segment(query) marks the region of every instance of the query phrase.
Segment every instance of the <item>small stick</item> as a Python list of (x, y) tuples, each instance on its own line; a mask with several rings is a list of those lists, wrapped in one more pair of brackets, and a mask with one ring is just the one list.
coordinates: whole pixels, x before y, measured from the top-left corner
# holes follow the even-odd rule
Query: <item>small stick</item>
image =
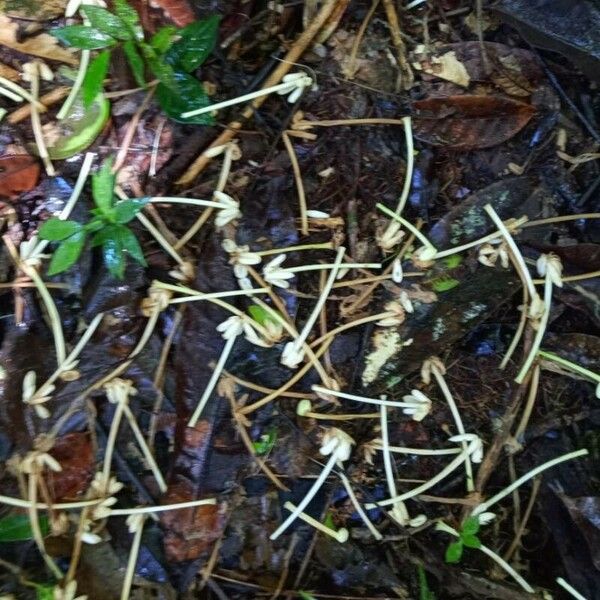
[[(40, 97), (39, 102), (44, 106), (43, 111), (41, 107), (38, 110), (45, 113), (48, 107), (52, 106), (67, 96), (69, 89), (70, 88), (63, 86), (56, 88)], [(31, 113), (31, 108), (30, 104), (27, 104), (13, 111), (7, 118), (7, 122), (10, 124), (16, 124), (28, 118)]]
[(298, 195), (301, 224), (301, 231), (304, 236), (308, 236), (308, 228), (307, 205), (303, 182), (300, 168), (296, 153), (288, 135), (285, 131), (282, 134), (282, 138), (290, 159), (296, 185)]

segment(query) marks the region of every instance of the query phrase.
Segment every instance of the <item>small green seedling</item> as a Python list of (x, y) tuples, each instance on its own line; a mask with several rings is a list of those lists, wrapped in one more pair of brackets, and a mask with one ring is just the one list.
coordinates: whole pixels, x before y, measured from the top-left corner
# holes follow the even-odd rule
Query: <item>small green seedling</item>
[(146, 265), (144, 254), (134, 233), (126, 226), (147, 203), (149, 198), (130, 199), (115, 203), (116, 198), (114, 194), (115, 176), (112, 172), (112, 159), (108, 159), (97, 173), (92, 176), (92, 194), (95, 206), (90, 212), (91, 218), (85, 225), (75, 221), (52, 218), (45, 222), (39, 230), (39, 235), (41, 239), (60, 243), (52, 256), (48, 271), (49, 277), (68, 270), (79, 258), (87, 240), (91, 236), (90, 243), (92, 247), (101, 246), (104, 263), (110, 272), (118, 278), (123, 278), (127, 254), (142, 265)]
[(86, 50), (102, 50), (91, 62), (85, 74), (82, 89), (84, 105), (89, 106), (102, 90), (103, 83), (108, 71), (112, 48), (121, 47), (138, 86), (146, 87), (146, 70), (150, 71), (160, 82), (156, 89), (156, 96), (164, 111), (172, 118), (189, 123), (205, 124), (213, 122), (209, 113), (183, 119), (180, 115), (190, 109), (209, 105), (210, 101), (200, 82), (190, 74), (202, 64), (213, 50), (218, 32), (219, 17), (214, 15), (204, 20), (197, 21), (181, 29), (171, 26), (163, 27), (147, 41), (137, 13), (125, 0), (114, 0), (114, 13), (98, 6), (84, 5), (81, 9), (87, 24), (68, 26), (51, 30), (51, 34), (67, 45)]
[(275, 428), (271, 428), (266, 434), (262, 434), (258, 441), (253, 442), (253, 446), (256, 454), (260, 456), (268, 454), (271, 451), (275, 444), (277, 439), (277, 433)]
[(458, 540), (449, 544), (446, 550), (445, 557), (445, 561), (448, 563), (458, 563), (461, 559), (465, 547), (470, 548), (481, 548), (481, 542), (477, 536), (480, 526), (479, 520), (477, 516), (467, 518), (464, 522), (461, 531), (459, 532), (460, 536)]
[(426, 575), (425, 570), (421, 565), (418, 565), (419, 594), (419, 600), (436, 600), (435, 595), (430, 589), (428, 583)]

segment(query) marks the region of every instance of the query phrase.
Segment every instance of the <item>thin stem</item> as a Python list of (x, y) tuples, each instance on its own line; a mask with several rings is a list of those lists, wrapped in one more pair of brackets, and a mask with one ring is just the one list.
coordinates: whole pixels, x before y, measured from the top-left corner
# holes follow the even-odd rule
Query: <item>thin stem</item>
[[(522, 288), (522, 308), (518, 326), (510, 345), (499, 367), (501, 370), (505, 369), (509, 361), (517, 347), (525, 329), (527, 321), (527, 308), (529, 304), (529, 294), (527, 286), (523, 285)], [(513, 260), (511, 253), (511, 260)]]
[(526, 591), (533, 594), (535, 591), (519, 573), (508, 563), (500, 556), (488, 547), (482, 544), (478, 549), (494, 561), (505, 571)]
[(376, 540), (380, 541), (383, 537), (370, 520), (360, 504), (346, 475), (341, 471), (336, 471), (336, 473), (340, 478), (355, 509), (365, 524)]
[[(56, 116), (57, 120), (62, 120), (67, 117), (81, 89), (89, 65), (91, 53), (90, 50), (82, 50), (80, 60), (78, 72), (75, 80), (68, 96), (58, 112)], [(88, 20), (85, 18), (84, 22)]]
[[(382, 440), (382, 450), (384, 467), (389, 494), (391, 498), (397, 497), (397, 490), (392, 467), (392, 456), (389, 450), (389, 441), (387, 415), (387, 407), (383, 404), (380, 408), (380, 421)], [(392, 512), (393, 516), (397, 514), (401, 525), (405, 525), (409, 521), (409, 516), (405, 506), (401, 501), (393, 505)]]
[(135, 216), (170, 256), (181, 266), (185, 262), (175, 249), (169, 243), (153, 224), (151, 223), (143, 213), (139, 212)]
[(556, 580), (557, 584), (559, 585), (575, 598), (577, 600), (588, 600), (581, 594), (562, 577), (558, 577)]
[[(300, 511), (296, 516), (321, 532), (332, 537), (342, 544), (348, 539), (348, 531), (344, 528), (337, 531), (328, 527), (304, 512)], [(283, 505), (288, 511), (293, 512), (297, 511), (297, 507), (292, 502), (288, 501)]]
[[(460, 448), (436, 449), (425, 449), (404, 447), (392, 446), (388, 446), (387, 448), (389, 452), (393, 452), (405, 454), (428, 456), (451, 455), (459, 454), (464, 451)], [(374, 449), (383, 450), (383, 446), (373, 442), (371, 445)]]
[(539, 364), (536, 364), (533, 369), (527, 400), (522, 416), (514, 436), (517, 441), (520, 442), (529, 422), (535, 403), (539, 386), (540, 372), (541, 370)]
[(549, 274), (547, 274), (545, 279), (544, 292), (544, 307), (542, 315), (539, 321), (535, 336), (528, 355), (515, 380), (516, 383), (521, 384), (527, 375), (533, 363), (536, 358), (543, 339), (549, 318), (552, 298), (552, 289), (553, 285)]
[(537, 293), (530, 274), (524, 259), (514, 239), (491, 205), (487, 204), (484, 209), (503, 236), (508, 245), (511, 250), (516, 262), (517, 270), (523, 282), (523, 284), (527, 286), (530, 296), (532, 299), (536, 297)]
[[(321, 264), (304, 265), (293, 267), (288, 267), (283, 270), (288, 272), (295, 273), (309, 271), (335, 269), (339, 267), (334, 264), (320, 263)], [(381, 263), (342, 263), (339, 266), (340, 270), (343, 269), (377, 269), (381, 268)]]
[(570, 215), (566, 215), (530, 221), (522, 227), (531, 227), (575, 220), (594, 219), (600, 219), (600, 213), (581, 213), (583, 214)]
[[(434, 364), (431, 369), (451, 411), (454, 420), (459, 434), (462, 435), (466, 434), (460, 413), (451, 393), (442, 374)], [(466, 482), (467, 491), (470, 492), (474, 491), (473, 473), (472, 466), (469, 455), (467, 455), (465, 462)], [(468, 443), (464, 441), (460, 443), (464, 452), (467, 452)]]
[(327, 250), (334, 249), (334, 246), (332, 242), (326, 242), (322, 243), (307, 244), (292, 246), (281, 248), (275, 248), (267, 250), (255, 252), (258, 256), (266, 256), (291, 252), (309, 250), (320, 250), (322, 249)]
[(301, 501), (291, 513), (277, 529), (270, 535), (270, 539), (274, 540), (278, 538), (304, 510), (324, 483), (333, 468), (338, 460), (338, 455), (334, 449), (328, 461), (308, 492), (305, 495)]
[(116, 404), (115, 411), (112, 419), (106, 446), (103, 463), (103, 468), (102, 472), (103, 476), (103, 481), (108, 482), (110, 478), (111, 467), (112, 463), (112, 457), (118, 432), (124, 411), (125, 407), (125, 399)]
[(181, 197), (151, 197), (149, 201), (150, 203), (159, 204), (181, 204), (197, 206), (216, 208), (218, 209), (223, 208), (223, 204), (215, 201)]
[(412, 124), (410, 115), (402, 118), (403, 121), (406, 147), (407, 157), (406, 172), (403, 187), (396, 210), (397, 215), (401, 214), (408, 198), (412, 182), (414, 166), (414, 147), (412, 131)]
[(144, 522), (145, 520), (143, 516), (141, 521), (136, 528), (133, 537), (132, 543), (129, 554), (128, 561), (121, 593), (121, 600), (128, 600), (130, 597), (130, 593), (140, 548), (142, 538)]
[(281, 136), (290, 160), (297, 190), (300, 216), (301, 230), (302, 235), (308, 236), (309, 232), (308, 228), (307, 205), (305, 192), (299, 162), (296, 153), (289, 137), (286, 132), (283, 132), (282, 136)]
[(47, 175), (51, 177), (56, 175), (55, 170), (49, 156), (45, 141), (38, 107), (39, 83), (39, 71), (37, 67), (37, 62), (36, 67), (32, 70), (31, 87), (31, 95), (34, 99), (31, 103), (31, 123), (35, 141), (39, 155), (44, 165)]
[(486, 501), (480, 504), (473, 510), (472, 515), (475, 516), (487, 511), (490, 507), (498, 502), (529, 480), (535, 477), (542, 472), (559, 464), (573, 459), (588, 455), (589, 453), (587, 449), (580, 449), (580, 450), (568, 453), (546, 462), (531, 470), (522, 476), (505, 488)]
[(577, 364), (567, 360), (551, 352), (539, 350), (537, 355), (545, 359), (556, 363), (597, 383), (600, 383), (600, 374), (598, 374)]
[(359, 419), (368, 419), (379, 418), (380, 414), (378, 413), (372, 413), (335, 414), (331, 414), (308, 411), (308, 412), (302, 414), (299, 416), (310, 418), (324, 420), (351, 421)]
[[(588, 279), (592, 279), (596, 278), (600, 276), (600, 270), (598, 271), (594, 271), (580, 274), (576, 275), (567, 276), (563, 277), (561, 275), (561, 280), (563, 283), (568, 282), (580, 281)], [(534, 279), (534, 284), (544, 284), (544, 279)]]
[(402, 402), (371, 398), (360, 396), (326, 388), (318, 385), (313, 385), (312, 389), (318, 394), (328, 395), (354, 401), (381, 406), (404, 408), (413, 408), (415, 404)]
[(231, 338), (227, 339), (218, 361), (214, 369), (210, 379), (193, 413), (188, 422), (188, 427), (193, 428), (195, 427), (207, 402), (211, 395), (221, 375), (228, 357), (235, 343), (237, 336), (232, 336)]
[(399, 222), (409, 230), (415, 237), (421, 241), (424, 246), (431, 249), (437, 253), (437, 251), (432, 243), (413, 225), (409, 221), (392, 211), (381, 203), (377, 203), (377, 208), (393, 219)]
[(216, 498), (208, 498), (206, 499), (202, 499), (166, 505), (149, 506), (143, 507), (120, 509), (111, 509), (111, 516), (127, 516), (135, 514), (150, 514), (172, 510), (176, 510), (195, 507), (203, 505), (216, 505)]
[(19, 85), (8, 79), (4, 77), (0, 76), (0, 82), (3, 86), (16, 94), (26, 100), (33, 105), (39, 110), (43, 111), (47, 109), (43, 104), (42, 105), (34, 94), (30, 93), (25, 89)]
[(328, 331), (323, 335), (310, 343), (311, 348), (319, 345), (329, 338), (335, 337), (340, 333), (349, 329), (355, 327), (371, 322), (395, 316), (397, 314), (393, 312), (383, 312), (377, 314), (365, 317), (346, 323)]
[[(2, 95), (14, 101), (15, 102), (20, 103), (24, 100), (23, 99), (20, 95), (15, 93), (0, 86), (0, 95)], [(4, 114), (6, 114), (6, 109), (2, 109), (5, 110)]]

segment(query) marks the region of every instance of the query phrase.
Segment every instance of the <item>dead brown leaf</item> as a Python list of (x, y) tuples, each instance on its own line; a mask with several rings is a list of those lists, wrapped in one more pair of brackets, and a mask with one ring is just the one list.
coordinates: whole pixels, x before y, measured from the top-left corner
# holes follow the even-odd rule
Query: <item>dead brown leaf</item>
[(16, 198), (20, 193), (28, 191), (34, 188), (37, 183), (40, 172), (40, 166), (34, 158), (26, 154), (17, 154), (0, 157), (0, 197), (12, 199)]

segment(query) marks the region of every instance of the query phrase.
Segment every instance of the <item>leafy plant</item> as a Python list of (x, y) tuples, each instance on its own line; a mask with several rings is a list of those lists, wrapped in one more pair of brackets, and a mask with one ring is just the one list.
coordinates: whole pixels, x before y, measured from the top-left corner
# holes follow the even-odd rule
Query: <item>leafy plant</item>
[[(28, 515), (22, 514), (8, 515), (0, 519), (0, 543), (8, 542), (23, 541), (28, 540), (33, 538), (33, 533), (31, 527), (31, 523)], [(48, 517), (44, 515), (39, 517), (39, 524), (42, 535), (46, 535), (49, 531)]]
[(435, 600), (435, 595), (429, 588), (425, 570), (421, 565), (418, 565), (419, 594), (419, 600)]
[(460, 561), (465, 547), (470, 548), (481, 548), (481, 542), (477, 536), (480, 527), (480, 523), (477, 516), (472, 516), (465, 520), (459, 533), (459, 539), (449, 544), (446, 550), (445, 557), (445, 561), (448, 563), (456, 563)]
[(273, 447), (277, 439), (277, 433), (275, 429), (271, 428), (267, 433), (262, 435), (258, 441), (253, 442), (254, 449), (258, 455), (264, 455), (269, 453)]
[(135, 80), (140, 87), (146, 87), (145, 71), (149, 70), (159, 81), (156, 91), (156, 96), (163, 109), (171, 118), (185, 123), (207, 124), (213, 121), (209, 113), (182, 119), (181, 114), (191, 109), (210, 105), (210, 101), (200, 82), (189, 74), (202, 64), (213, 50), (218, 31), (219, 17), (214, 15), (204, 20), (197, 21), (181, 29), (171, 26), (163, 27), (147, 42), (136, 11), (123, 0), (114, 0), (114, 13), (98, 6), (85, 5), (81, 8), (87, 23), (54, 29), (50, 33), (67, 45), (88, 50), (102, 50), (91, 62), (86, 72), (82, 89), (84, 104), (88, 107), (100, 91), (108, 70), (112, 48), (122, 48)]
[(114, 194), (115, 176), (112, 172), (112, 159), (108, 159), (97, 173), (92, 176), (92, 194), (95, 206), (90, 212), (92, 218), (85, 224), (70, 220), (51, 218), (43, 224), (39, 231), (40, 238), (59, 243), (53, 255), (49, 266), (48, 275), (52, 276), (68, 269), (78, 260), (87, 240), (91, 236), (90, 242), (92, 247), (101, 246), (105, 265), (114, 276), (123, 278), (127, 254), (144, 266), (146, 264), (143, 252), (134, 233), (126, 226), (144, 206), (148, 202), (148, 198), (130, 199), (117, 202)]

